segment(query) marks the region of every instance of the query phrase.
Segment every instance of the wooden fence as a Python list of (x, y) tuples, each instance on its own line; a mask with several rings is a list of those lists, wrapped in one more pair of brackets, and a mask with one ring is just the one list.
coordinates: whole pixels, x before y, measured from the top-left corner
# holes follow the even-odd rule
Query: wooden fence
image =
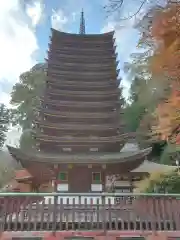
[(176, 195), (169, 195), (157, 194), (153, 195), (147, 194), (85, 194), (39, 193), (0, 193), (0, 224), (1, 232), (6, 231), (65, 231), (69, 230), (74, 231), (79, 230), (114, 231), (123, 231), (127, 230), (134, 231), (180, 231), (180, 196)]

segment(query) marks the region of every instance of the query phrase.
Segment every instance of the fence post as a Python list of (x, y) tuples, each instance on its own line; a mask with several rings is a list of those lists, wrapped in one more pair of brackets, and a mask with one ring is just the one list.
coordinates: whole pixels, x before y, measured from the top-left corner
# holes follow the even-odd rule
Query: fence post
[(106, 211), (107, 211), (106, 208), (106, 199), (105, 195), (102, 195), (102, 203), (101, 201), (102, 207), (102, 219), (103, 217), (102, 221), (102, 225), (105, 236), (107, 235), (107, 230), (106, 223), (107, 218), (106, 214), (107, 216)]

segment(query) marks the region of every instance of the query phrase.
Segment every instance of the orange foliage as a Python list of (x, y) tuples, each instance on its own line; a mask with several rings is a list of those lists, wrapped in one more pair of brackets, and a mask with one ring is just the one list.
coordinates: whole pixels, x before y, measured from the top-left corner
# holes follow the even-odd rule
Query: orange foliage
[(180, 3), (179, 3), (168, 5), (167, 8), (158, 13), (154, 18), (152, 23), (151, 34), (153, 38), (157, 44), (157, 48), (151, 60), (151, 63), (152, 71), (156, 73), (165, 74), (174, 80), (178, 78), (180, 75), (180, 20)]
[[(153, 73), (168, 77), (171, 87), (171, 92), (169, 98), (158, 106), (155, 113), (156, 117), (157, 125), (151, 129), (156, 135), (161, 136), (161, 139), (173, 141), (180, 145), (180, 133), (177, 134), (177, 130), (180, 131), (180, 3), (173, 4), (169, 5), (164, 9), (158, 12), (158, 14), (154, 16), (152, 23), (151, 34), (152, 37), (155, 42), (156, 49), (151, 59), (150, 64), (152, 72)], [(176, 129), (176, 131), (173, 130)]]
[[(156, 133), (156, 134), (161, 136), (161, 139), (166, 140), (167, 140), (171, 137), (172, 139), (172, 134), (175, 128), (176, 130), (180, 125), (180, 90), (178, 90), (178, 85), (176, 84), (174, 84), (172, 88), (172, 90), (171, 94), (169, 98), (166, 102), (159, 104), (156, 110), (156, 115), (157, 125), (151, 129)], [(179, 141), (177, 137), (178, 143)]]

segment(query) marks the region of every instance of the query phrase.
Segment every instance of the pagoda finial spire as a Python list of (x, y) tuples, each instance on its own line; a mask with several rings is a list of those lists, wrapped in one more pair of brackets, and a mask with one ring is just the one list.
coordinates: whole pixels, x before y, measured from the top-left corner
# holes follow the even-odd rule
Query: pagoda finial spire
[(83, 9), (82, 9), (80, 21), (80, 27), (79, 34), (85, 34), (85, 24), (84, 13)]

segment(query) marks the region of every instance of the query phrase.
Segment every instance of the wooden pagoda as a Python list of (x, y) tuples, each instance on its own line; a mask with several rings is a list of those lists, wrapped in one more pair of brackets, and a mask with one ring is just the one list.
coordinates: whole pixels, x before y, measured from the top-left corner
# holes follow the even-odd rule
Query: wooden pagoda
[(43, 97), (41, 97), (41, 105), (38, 109), (38, 117), (34, 119), (36, 146), (35, 152), (22, 152), (20, 149), (8, 146), (9, 152), (33, 177), (37, 184), (41, 184), (54, 179), (55, 191), (70, 192), (100, 192), (105, 191), (106, 175), (117, 174), (128, 175), (130, 171), (138, 167), (144, 160), (151, 150), (150, 148), (131, 152), (122, 153), (121, 150), (130, 135), (123, 132), (124, 128), (121, 119), (122, 112), (121, 107), (123, 103), (122, 92), (120, 85), (119, 73), (116, 49), (114, 35), (114, 31), (102, 34), (85, 34), (84, 18), (82, 12), (80, 34), (71, 34), (51, 29), (52, 33), (48, 54), (47, 65), (47, 81)]

